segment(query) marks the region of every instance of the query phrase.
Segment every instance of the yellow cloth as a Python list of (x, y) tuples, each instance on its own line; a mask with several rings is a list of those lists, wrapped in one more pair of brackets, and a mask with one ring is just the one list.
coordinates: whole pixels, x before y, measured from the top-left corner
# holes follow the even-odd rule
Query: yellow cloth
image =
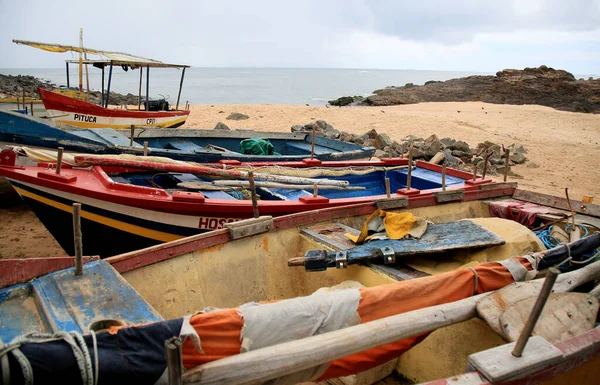
[(364, 223), (360, 233), (357, 237), (351, 234), (344, 234), (355, 243), (362, 243), (370, 238), (368, 235), (369, 230), (378, 231), (385, 231), (387, 235), (390, 239), (400, 239), (410, 233), (418, 219), (410, 212), (395, 213), (382, 210), (376, 210)]

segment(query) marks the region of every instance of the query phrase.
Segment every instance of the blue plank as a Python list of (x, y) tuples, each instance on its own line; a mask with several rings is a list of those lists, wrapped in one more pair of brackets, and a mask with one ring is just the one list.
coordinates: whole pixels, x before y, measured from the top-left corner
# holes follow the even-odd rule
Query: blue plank
[(18, 336), (30, 332), (47, 332), (49, 330), (38, 310), (35, 300), (32, 296), (31, 284), (21, 284), (0, 290), (0, 340), (4, 343), (8, 343)]
[[(431, 254), (463, 249), (480, 248), (501, 245), (506, 242), (496, 234), (471, 221), (462, 221), (428, 225), (427, 230), (420, 239), (378, 240), (371, 241), (359, 246), (346, 250), (348, 264), (378, 260), (383, 263), (383, 250), (387, 248), (396, 257)], [(306, 253), (304, 265), (307, 271), (320, 271), (330, 267), (335, 267), (335, 260), (337, 251), (329, 252), (312, 250)]]
[(83, 276), (77, 276), (73, 274), (74, 268), (65, 269), (34, 280), (33, 285), (34, 291), (49, 323), (54, 331), (75, 331), (86, 332), (90, 324), (96, 321), (107, 319), (117, 319), (129, 325), (162, 320), (160, 316), (112, 267), (109, 263), (101, 260), (85, 264)]

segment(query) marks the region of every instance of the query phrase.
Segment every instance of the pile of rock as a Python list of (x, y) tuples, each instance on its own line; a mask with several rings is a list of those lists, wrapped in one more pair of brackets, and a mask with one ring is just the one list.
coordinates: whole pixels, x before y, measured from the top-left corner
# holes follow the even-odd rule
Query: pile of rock
[[(360, 135), (350, 133), (338, 130), (322, 119), (315, 122), (303, 125), (295, 125), (291, 127), (291, 132), (312, 132), (314, 123), (316, 135), (336, 139), (366, 147), (375, 147), (376, 150), (374, 156), (378, 158), (401, 157), (407, 157), (412, 142), (413, 148), (413, 159), (426, 161), (439, 164), (443, 164), (449, 167), (471, 171), (476, 163), (480, 173), (483, 168), (483, 163), (487, 158), (487, 165), (486, 169), (488, 174), (502, 173), (506, 164), (504, 146), (487, 141), (479, 144), (472, 149), (466, 142), (450, 138), (444, 138), (440, 139), (435, 135), (425, 138), (413, 136), (408, 136), (399, 141), (393, 141), (386, 133), (379, 133), (374, 129)], [(510, 151), (508, 166), (524, 163), (527, 159), (525, 155), (527, 151), (521, 144), (515, 143), (507, 147)]]

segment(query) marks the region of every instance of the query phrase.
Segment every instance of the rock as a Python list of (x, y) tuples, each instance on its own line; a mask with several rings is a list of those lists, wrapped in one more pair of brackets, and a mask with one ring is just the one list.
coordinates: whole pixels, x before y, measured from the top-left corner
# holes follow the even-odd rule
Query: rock
[(372, 139), (376, 139), (378, 135), (377, 131), (375, 129), (371, 129), (365, 134), (368, 138)]
[(241, 120), (245, 120), (249, 119), (249, 116), (241, 113), (235, 112), (234, 112), (225, 118), (228, 120), (233, 120), (237, 121)]
[(524, 154), (527, 152), (524, 147), (520, 144), (519, 143), (515, 143), (507, 147), (510, 149), (510, 153), (509, 157), (510, 161), (511, 161), (517, 164), (521, 164), (525, 162), (526, 158)]
[(344, 96), (337, 99), (331, 100), (328, 101), (329, 104), (335, 106), (346, 106), (352, 103), (353, 102), (353, 98), (349, 96)]
[(458, 150), (452, 150), (451, 153), (454, 156), (463, 159), (463, 161), (466, 159), (470, 159), (472, 155), (471, 154), (470, 152), (465, 152)]
[(528, 162), (526, 166), (528, 168), (538, 168), (540, 167), (539, 164), (538, 164), (534, 162)]
[(340, 135), (339, 140), (344, 141), (342, 142), (356, 143), (357, 135), (351, 133), (345, 132), (341, 132)]
[(425, 141), (425, 145), (422, 148), (426, 155), (430, 158), (434, 156), (439, 152), (443, 150), (443, 144), (435, 137), (436, 139), (432, 142)]
[(394, 141), (392, 145), (392, 150), (393, 148), (394, 152), (400, 156), (401, 156), (407, 152), (409, 148), (409, 144), (407, 142), (399, 143), (395, 141)]
[(302, 132), (306, 131), (304, 125), (295, 125), (291, 127), (291, 132)]
[(418, 147), (413, 147), (413, 151), (412, 153), (413, 159), (428, 159), (430, 158), (425, 151)]
[(383, 133), (382, 134), (378, 134), (374, 140), (374, 144), (376, 148), (381, 149), (391, 146), (393, 142), (387, 134)]
[(452, 155), (451, 150), (447, 149), (443, 151), (445, 159), (444, 160), (443, 165), (444, 163), (447, 167), (451, 167), (456, 168), (460, 165), (461, 161), (457, 158)]
[(362, 145), (360, 146), (365, 147), (374, 147), (374, 140), (372, 139), (368, 138), (364, 140)]
[(442, 141), (441, 142), (445, 144), (447, 149), (453, 150), (454, 151), (461, 151), (467, 153), (471, 151), (469, 146), (466, 142), (462, 141), (458, 141), (452, 140), (454, 142), (447, 144)]
[(438, 142), (440, 141), (436, 134), (434, 134), (424, 140), (425, 144), (430, 144), (434, 142)]
[(376, 149), (374, 155), (374, 157), (381, 159), (382, 158), (388, 158), (389, 156), (390, 155), (386, 152), (382, 150), (378, 149)]
[(225, 124), (221, 122), (218, 122), (214, 128), (216, 130), (230, 130), (230, 128)]

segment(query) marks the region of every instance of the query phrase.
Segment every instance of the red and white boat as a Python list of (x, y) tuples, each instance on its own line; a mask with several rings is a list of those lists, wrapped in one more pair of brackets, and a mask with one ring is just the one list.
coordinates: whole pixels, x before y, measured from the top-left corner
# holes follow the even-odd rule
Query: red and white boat
[(190, 113), (189, 110), (152, 111), (138, 110), (130, 110), (110, 108), (104, 107), (39, 88), (38, 91), (47, 112), (48, 116), (57, 122), (79, 127), (84, 128), (101, 128), (105, 127), (116, 128), (130, 128), (132, 125), (139, 128), (150, 127), (171, 128), (175, 128), (184, 124)]
[[(395, 204), (407, 204), (408, 199), (435, 201), (442, 185), (441, 166), (418, 161), (411, 174), (411, 188), (407, 191), (408, 159), (389, 159), (378, 161), (343, 161), (321, 162), (318, 168), (310, 168), (310, 162), (270, 163), (277, 166), (270, 169), (259, 169), (267, 163), (258, 164), (191, 166), (185, 162), (163, 163), (90, 155), (74, 156), (79, 165), (92, 167), (74, 168), (64, 166), (60, 174), (55, 174), (55, 164), (40, 163), (36, 166), (16, 166), (16, 153), (7, 149), (0, 153), (0, 175), (5, 177), (67, 252), (73, 255), (72, 226), (72, 203), (82, 203), (82, 229), (86, 235), (86, 254), (106, 257), (146, 247), (215, 229), (223, 228), (226, 223), (253, 217), (253, 203), (248, 194), (247, 169), (254, 169), (258, 199), (257, 205), (260, 215), (277, 216), (324, 208), (370, 202), (386, 199), (386, 178), (390, 183), (391, 198), (399, 201)], [(479, 185), (492, 182), (479, 177), (474, 181), (471, 174), (457, 170), (448, 169), (445, 182), (448, 187), (444, 201), (461, 200), (470, 190), (479, 190)], [(279, 183), (286, 178), (290, 179), (295, 185)], [(318, 185), (318, 191), (314, 191), (314, 184)]]
[[(152, 127), (157, 128), (175, 128), (184, 124), (190, 113), (189, 109), (179, 110), (179, 105), (184, 77), (188, 65), (166, 63), (156, 60), (119, 52), (112, 52), (83, 47), (82, 37), (80, 37), (80, 46), (74, 46), (19, 40), (12, 40), (17, 44), (26, 45), (47, 51), (60, 53), (69, 52), (79, 53), (79, 60), (66, 60), (66, 76), (67, 90), (52, 92), (38, 87), (40, 96), (50, 118), (58, 122), (83, 128), (129, 128), (133, 126), (140, 128)], [(109, 108), (109, 98), (114, 67), (119, 67), (126, 71), (139, 69), (139, 91), (137, 103), (137, 109), (117, 109)], [(150, 88), (150, 68), (169, 68), (181, 70), (181, 77), (175, 109), (169, 109), (169, 103), (165, 100), (153, 101), (149, 100)], [(89, 65), (101, 69), (102, 73), (101, 96), (101, 101), (98, 105), (88, 102), (90, 88), (87, 70)], [(71, 88), (69, 70), (69, 64), (79, 64), (79, 88)], [(146, 71), (145, 97), (142, 96), (142, 84), (144, 67)], [(84, 65), (87, 82), (87, 94), (84, 90), (83, 80)], [(108, 66), (108, 81), (105, 88), (105, 70)], [(88, 59), (87, 54), (99, 56), (99, 59)]]

